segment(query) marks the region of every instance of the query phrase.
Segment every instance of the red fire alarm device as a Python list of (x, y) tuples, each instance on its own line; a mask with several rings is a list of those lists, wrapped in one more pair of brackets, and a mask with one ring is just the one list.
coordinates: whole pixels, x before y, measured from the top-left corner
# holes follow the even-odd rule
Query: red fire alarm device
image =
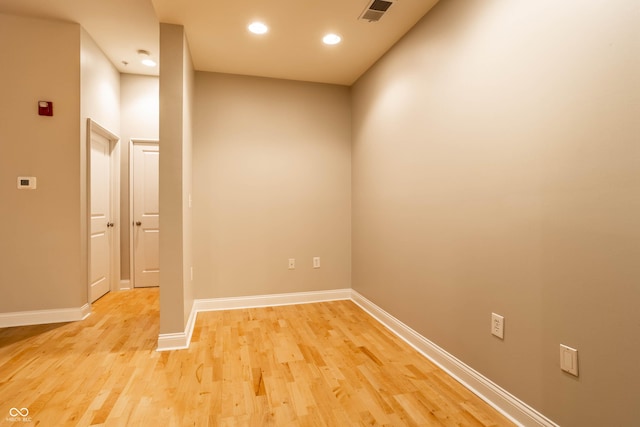
[(50, 101), (39, 101), (38, 104), (38, 111), (39, 115), (44, 116), (53, 116), (53, 103)]

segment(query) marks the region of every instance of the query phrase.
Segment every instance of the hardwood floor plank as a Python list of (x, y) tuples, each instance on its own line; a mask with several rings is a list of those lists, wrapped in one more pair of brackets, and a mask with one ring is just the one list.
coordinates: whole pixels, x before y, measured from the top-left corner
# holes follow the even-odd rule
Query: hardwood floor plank
[(507, 426), (511, 423), (348, 300), (322, 303), (198, 313), (189, 350), (155, 352), (158, 333), (158, 289), (151, 288), (108, 294), (93, 305), (93, 314), (82, 322), (0, 329), (0, 425), (15, 425), (7, 421), (8, 409), (27, 407), (34, 425), (45, 426), (345, 426)]

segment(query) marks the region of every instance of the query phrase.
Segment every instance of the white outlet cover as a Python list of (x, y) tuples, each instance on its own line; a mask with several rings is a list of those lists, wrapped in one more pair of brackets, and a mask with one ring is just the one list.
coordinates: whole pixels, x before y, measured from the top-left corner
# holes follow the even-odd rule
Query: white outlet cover
[(37, 188), (36, 185), (36, 181), (37, 183), (36, 177), (17, 177), (17, 188), (20, 189), (29, 189), (33, 190)]
[(495, 336), (501, 339), (504, 339), (504, 317), (496, 313), (492, 313), (491, 322), (491, 333)]
[(577, 349), (572, 348), (568, 346), (560, 344), (560, 366), (562, 370), (566, 372), (575, 376), (578, 376), (578, 353)]

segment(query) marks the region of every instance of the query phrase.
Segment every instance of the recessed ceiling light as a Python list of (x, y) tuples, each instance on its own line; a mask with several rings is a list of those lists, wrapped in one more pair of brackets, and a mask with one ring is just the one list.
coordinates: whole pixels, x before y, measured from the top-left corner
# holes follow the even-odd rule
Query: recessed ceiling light
[(331, 33), (326, 35), (322, 38), (323, 42), (324, 43), (328, 45), (333, 45), (337, 44), (341, 42), (341, 38), (340, 36), (336, 34)]
[(138, 50), (138, 54), (141, 58), (141, 63), (146, 66), (150, 67), (154, 67), (158, 64), (151, 57), (149, 52), (145, 50)]
[(255, 21), (257, 22), (252, 22), (248, 27), (249, 31), (255, 34), (264, 34), (268, 32), (268, 28), (264, 23)]

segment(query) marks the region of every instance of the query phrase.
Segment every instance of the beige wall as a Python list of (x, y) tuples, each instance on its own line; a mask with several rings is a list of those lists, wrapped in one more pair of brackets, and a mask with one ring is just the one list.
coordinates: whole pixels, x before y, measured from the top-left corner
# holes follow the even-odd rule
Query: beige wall
[[(120, 74), (101, 49), (86, 31), (81, 29), (81, 126), (85, 126), (87, 117), (91, 119), (118, 136), (120, 132)], [(82, 138), (86, 143), (86, 134), (82, 132)]]
[[(198, 72), (196, 76), (195, 132), (193, 154), (194, 196), (194, 277), (197, 299), (350, 288), (350, 116), (349, 91), (347, 87)], [(321, 256), (321, 269), (312, 269), (313, 256)], [(296, 258), (296, 270), (288, 270), (288, 258)]]
[(190, 189), (190, 177), (189, 160), (184, 156), (189, 156), (191, 149), (191, 115), (193, 69), (183, 27), (178, 25), (160, 24), (160, 38), (161, 56), (159, 89), (160, 103), (160, 122), (159, 133), (162, 144), (160, 159), (160, 210), (161, 214), (160, 257), (160, 334), (167, 334), (184, 332), (193, 301), (193, 293), (190, 272), (191, 263), (190, 254), (191, 210), (188, 205)]
[[(633, 425), (640, 417), (635, 395), (640, 382), (639, 345), (640, 257), (640, 69), (637, 2), (537, 2), (486, 0), (444, 0), (354, 86), (351, 95), (346, 87), (204, 73), (194, 74), (182, 26), (161, 24), (161, 37), (160, 126), (150, 112), (137, 123), (125, 113), (152, 80), (123, 77), (122, 116), (108, 106), (118, 104), (119, 88), (112, 66), (78, 25), (0, 15), (0, 55), (11, 63), (0, 68), (0, 252), (0, 312), (78, 307), (86, 302), (86, 201), (84, 197), (84, 118), (91, 117), (117, 134), (121, 125), (127, 140), (161, 127), (162, 240), (161, 333), (183, 332), (193, 299), (344, 288), (351, 285), (359, 292), (437, 344), (563, 426)], [(558, 346), (561, 342), (579, 349), (581, 376), (576, 379), (558, 370)], [(506, 337), (503, 342), (488, 334), (491, 311), (506, 316)], [(37, 191), (17, 191), (15, 182), (18, 175), (38, 176)], [(35, 104), (41, 99), (53, 100), (55, 117), (38, 117)], [(322, 257), (322, 269), (311, 269), (312, 256)], [(287, 258), (297, 258), (297, 270), (287, 270)], [(188, 196), (193, 195), (193, 238)], [(193, 263), (196, 287), (189, 280)]]
[[(6, 312), (81, 307), (87, 300), (86, 267), (83, 271), (84, 256), (81, 250), (80, 153), (80, 26), (72, 24), (0, 15), (0, 89), (0, 265), (0, 312)], [(17, 190), (16, 182), (17, 176), (36, 176), (38, 189), (34, 191)], [(39, 100), (53, 101), (54, 117), (46, 117), (37, 115), (37, 104)]]
[[(606, 2), (553, 1), (443, 0), (353, 87), (353, 288), (411, 327), (563, 426), (636, 425), (640, 419), (637, 388), (640, 383), (640, 310), (640, 120), (640, 41), (637, 0)], [(579, 349), (580, 377), (575, 378), (559, 370), (559, 343)], [(489, 335), (491, 311), (506, 316), (505, 341)]]
[(121, 231), (121, 278), (127, 281), (130, 277), (130, 216), (129, 147), (130, 139), (138, 139), (157, 140), (159, 136), (159, 77), (127, 74), (120, 74), (121, 101), (120, 105), (121, 119), (120, 136), (122, 145), (121, 158), (121, 222), (122, 226)]

